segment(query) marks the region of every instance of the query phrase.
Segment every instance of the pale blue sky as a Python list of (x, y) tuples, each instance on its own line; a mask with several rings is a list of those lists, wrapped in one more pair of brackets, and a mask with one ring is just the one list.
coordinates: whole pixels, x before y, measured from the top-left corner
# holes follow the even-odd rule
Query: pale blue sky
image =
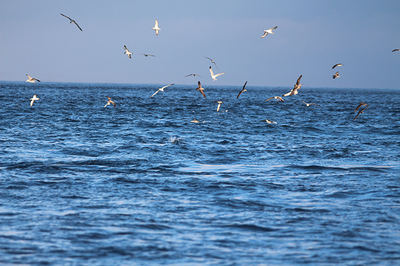
[[(317, 0), (235, 1), (221, 0), (181, 1), (177, 0), (159, 1), (113, 1), (77, 0), (61, 1), (1, 0), (0, 8), (0, 80), (13, 81), (24, 81), (26, 72), (44, 81), (59, 82), (155, 83), (197, 84), (197, 79), (183, 77), (189, 73), (199, 73), (204, 84), (225, 85), (241, 85), (247, 79), (249, 85), (292, 87), (299, 74), (303, 74), (303, 87), (400, 88), (400, 53), (391, 53), (392, 48), (400, 48), (400, 0), (377, 1), (363, 0)], [(227, 73), (216, 81), (211, 80), (208, 70), (209, 63), (203, 56), (215, 58), (221, 72)], [(331, 66), (339, 62), (345, 64), (339, 70), (342, 76), (333, 81)], [(260, 39), (263, 29), (278, 25), (275, 35)], [(82, 28), (82, 33), (59, 13), (75, 18)], [(159, 20), (161, 31), (157, 38), (152, 30), (155, 17)], [(130, 61), (122, 52), (124, 43), (134, 53)], [(145, 58), (141, 53), (154, 53), (156, 58)]]

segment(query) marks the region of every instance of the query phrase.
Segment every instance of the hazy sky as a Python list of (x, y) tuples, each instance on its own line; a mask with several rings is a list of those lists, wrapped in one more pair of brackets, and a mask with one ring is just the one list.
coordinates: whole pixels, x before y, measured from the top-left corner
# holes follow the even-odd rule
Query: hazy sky
[[(274, 1), (260, 0), (201, 0), (197, 1), (161, 0), (144, 1), (54, 0), (0, 0), (0, 80), (13, 81), (24, 81), (26, 72), (44, 81), (61, 82), (153, 83), (197, 84), (197, 79), (183, 77), (191, 72), (199, 73), (204, 84), (227, 85), (240, 85), (248, 79), (248, 85), (275, 86), (293, 86), (299, 74), (303, 74), (303, 87), (400, 88), (400, 52), (392, 53), (391, 49), (400, 48), (400, 0), (334, 0), (278, 0)], [(212, 81), (208, 71), (209, 62), (204, 56), (215, 58), (220, 72), (226, 73), (216, 81)], [(338, 69), (342, 76), (333, 81), (331, 65), (341, 62), (344, 66)], [(260, 39), (264, 29), (278, 25), (275, 35)], [(76, 19), (83, 29), (82, 33), (64, 17), (60, 13)], [(152, 30), (156, 17), (159, 21), (161, 30), (157, 38)], [(124, 43), (134, 53), (131, 61), (123, 52)], [(154, 53), (156, 58), (144, 58), (143, 53)]]

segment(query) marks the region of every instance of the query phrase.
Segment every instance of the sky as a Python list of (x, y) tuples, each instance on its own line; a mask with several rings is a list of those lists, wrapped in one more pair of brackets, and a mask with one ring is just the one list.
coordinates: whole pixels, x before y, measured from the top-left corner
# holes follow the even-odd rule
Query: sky
[[(249, 86), (292, 87), (299, 75), (303, 74), (302, 83), (304, 87), (323, 88), (400, 88), (400, 52), (392, 53), (393, 48), (400, 48), (400, 0), (334, 0), (237, 0), (203, 0), (199, 1), (169, 0), (136, 1), (74, 0), (1, 0), (0, 5), (0, 81), (26, 81), (26, 72), (43, 81), (54, 82), (122, 83), (137, 84), (164, 84), (171, 83), (196, 85), (198, 78), (203, 84), (224, 85), (241, 85), (247, 80)], [(210, 78), (208, 69), (210, 63), (205, 56), (215, 59), (218, 68), (214, 66), (214, 72), (225, 72), (216, 82)], [(65, 14), (75, 19), (83, 29), (82, 33), (59, 13)], [(332, 76), (336, 71), (330, 68), (336, 63), (343, 63), (342, 67), (337, 69), (342, 75), (333, 81)], [(263, 30), (278, 25), (274, 34), (262, 39)], [(160, 33), (157, 37), (152, 29), (155, 19), (159, 19)], [(127, 45), (133, 54), (132, 60), (123, 54), (123, 45)], [(184, 77), (190, 73), (199, 73), (201, 78)], [(156, 57), (144, 57), (143, 53), (153, 53)]]

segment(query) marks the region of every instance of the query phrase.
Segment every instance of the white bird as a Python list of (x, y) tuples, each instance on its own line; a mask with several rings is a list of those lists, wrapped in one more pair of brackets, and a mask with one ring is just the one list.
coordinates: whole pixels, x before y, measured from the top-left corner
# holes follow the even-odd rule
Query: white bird
[(288, 96), (297, 95), (298, 93), (298, 89), (300, 89), (302, 85), (300, 82), (300, 81), (302, 77), (302, 75), (300, 75), (297, 80), (295, 86), (294, 84), (294, 88), (290, 91), (282, 96), (284, 96), (284, 97)]
[(30, 105), (31, 108), (36, 100), (37, 101), (41, 99), (39, 98), (38, 98), (36, 94), (34, 95), (33, 96), (30, 100), (31, 100)]
[(209, 66), (209, 69), (211, 77), (213, 80), (217, 80), (217, 77), (222, 75), (225, 73), (221, 73), (215, 74), (214, 73), (211, 66)]
[(276, 26), (269, 29), (265, 30), (264, 31), (264, 32), (262, 36), (261, 37), (261, 38), (265, 38), (268, 34), (274, 34), (273, 30), (276, 30), (278, 26)]
[(273, 99), (278, 100), (276, 101), (284, 102), (283, 98), (279, 96), (273, 96), (269, 98), (264, 101), (269, 101)]
[(308, 107), (312, 105), (317, 105), (314, 103), (306, 103), (305, 101), (301, 101)]
[(75, 20), (61, 13), (59, 14), (67, 18), (68, 20), (69, 18), (70, 23), (74, 23), (78, 28), (81, 32), (82, 30), (82, 29)]
[(27, 78), (26, 82), (33, 83), (40, 82), (40, 80), (32, 77), (28, 74), (26, 74), (26, 75), (28, 79)]
[(219, 112), (221, 104), (224, 102), (220, 101), (217, 101), (218, 105), (217, 108), (217, 112)]
[(112, 101), (110, 97), (106, 97), (108, 98), (108, 100), (105, 106), (104, 107), (104, 108), (111, 104), (115, 107), (116, 107), (116, 103), (113, 101)]
[(155, 23), (155, 24), (153, 28), (152, 28), (155, 32), (156, 36), (158, 36), (160, 30), (158, 21), (156, 18)]
[(266, 119), (265, 122), (267, 122), (269, 124), (277, 124), (277, 122)]
[(132, 56), (132, 51), (131, 53), (125, 44), (124, 46), (124, 54), (126, 54), (130, 59)]
[(174, 83), (170, 84), (169, 84), (162, 87), (157, 90), (151, 97), (155, 96), (157, 93), (161, 91), (164, 92), (164, 89), (170, 86), (174, 85)]

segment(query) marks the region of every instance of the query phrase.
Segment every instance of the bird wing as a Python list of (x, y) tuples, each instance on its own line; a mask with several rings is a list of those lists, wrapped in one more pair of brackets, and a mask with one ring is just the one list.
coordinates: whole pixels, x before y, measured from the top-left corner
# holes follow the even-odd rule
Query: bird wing
[(31, 78), (34, 80), (38, 82), (40, 82), (40, 80), (35, 78)]
[(246, 81), (243, 86), (240, 92), (238, 93), (237, 98), (238, 99), (241, 94), (245, 91), (245, 86), (246, 88), (247, 81)]
[(300, 81), (302, 77), (302, 75), (300, 75), (297, 80), (296, 82), (296, 86), (298, 86), (300, 83)]
[(355, 113), (361, 106), (366, 105), (365, 103), (361, 102), (356, 108), (354, 111)]
[(202, 88), (201, 87), (201, 83), (202, 82), (198, 81), (198, 89)]
[(159, 89), (154, 93), (153, 92), (153, 96), (152, 94), (151, 97), (155, 96), (161, 89)]
[(211, 76), (214, 76), (214, 73), (211, 66), (210, 65), (209, 69)]
[(283, 98), (279, 96), (276, 96), (279, 101), (284, 102)]
[(262, 36), (261, 37), (261, 38), (265, 38), (268, 34), (268, 33), (265, 29), (264, 32)]
[(34, 98), (31, 98), (30, 106), (31, 108), (34, 102)]
[(116, 107), (116, 103), (115, 102), (111, 100), (112, 101), (110, 101), (113, 106)]
[(215, 77), (215, 78), (219, 76), (226, 74), (224, 73), (219, 73), (213, 76)]
[(398, 48), (394, 49), (393, 48), (392, 52), (400, 51), (400, 49)]
[(71, 21), (74, 20), (69, 17), (61, 13), (59, 14), (67, 18)]
[(275, 97), (273, 96), (269, 98), (264, 101), (269, 101), (273, 99)]
[(290, 96), (292, 95), (293, 89), (287, 93), (282, 95), (283, 97)]
[(270, 29), (275, 30), (279, 27), (277, 26), (274, 26), (274, 27)]
[(159, 89), (162, 90), (170, 86), (175, 85), (173, 84), (174, 83), (170, 84), (164, 86)]
[(204, 92), (204, 90), (205, 89), (201, 88), (199, 90), (201, 94), (202, 94), (205, 99), (206, 97), (206, 96)]
[(80, 31), (84, 31), (82, 29), (74, 19), (73, 22), (73, 23), (77, 26)]
[(155, 26), (153, 27), (158, 28), (159, 26), (159, 24), (157, 18), (155, 21)]

